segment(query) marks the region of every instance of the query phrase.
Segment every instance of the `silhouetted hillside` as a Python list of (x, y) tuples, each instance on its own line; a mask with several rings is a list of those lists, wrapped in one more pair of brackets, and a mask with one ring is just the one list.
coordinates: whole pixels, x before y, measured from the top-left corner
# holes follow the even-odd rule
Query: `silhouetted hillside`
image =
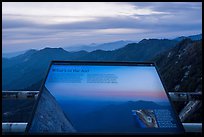
[(150, 39), (148, 40), (142, 40), (142, 41), (138, 43), (134, 43), (126, 45), (126, 46), (112, 51), (108, 51), (98, 50), (91, 52), (88, 54), (78, 59), (82, 60), (88, 60), (107, 61), (145, 61), (149, 60), (153, 57), (165, 51), (170, 49), (175, 46), (177, 42), (175, 41), (165, 39), (161, 40), (155, 39)]
[(47, 71), (49, 65), (52, 60), (77, 60), (100, 61), (156, 61), (160, 69), (161, 74), (164, 79), (165, 84), (170, 91), (201, 91), (201, 81), (202, 55), (202, 41), (193, 41), (189, 39), (181, 41), (182, 42), (178, 43), (172, 40), (144, 39), (138, 43), (134, 43), (126, 45), (125, 47), (110, 51), (97, 50), (92, 52), (81, 51), (75, 52), (68, 52), (61, 48), (47, 48), (37, 51), (31, 51), (13, 58), (8, 59), (2, 58), (3, 66), (2, 65), (3, 90), (39, 90), (42, 81)]
[(3, 86), (3, 90), (21, 90), (25, 89), (30, 90), (38, 90), (41, 84), (39, 82), (44, 78), (47, 71), (49, 65), (52, 60), (73, 60), (106, 61), (143, 61), (148, 60), (162, 52), (170, 49), (175, 46), (176, 42), (169, 40), (164, 40), (150, 39), (148, 40), (144, 40), (138, 43), (129, 44), (122, 48), (112, 51), (108, 51), (98, 50), (91, 52), (82, 51), (74, 52), (69, 52), (61, 48), (46, 48), (38, 51), (34, 50), (29, 51), (23, 54), (13, 58), (7, 59), (3, 59), (3, 80), (2, 84)]
[[(16, 57), (4, 60), (3, 61), (3, 71), (2, 75), (3, 81), (2, 80), (3, 90), (21, 90), (31, 86), (35, 84), (43, 79), (47, 71), (49, 65), (52, 60), (71, 60), (79, 56), (79, 55), (83, 55), (87, 53), (83, 51), (72, 53), (70, 53), (66, 51), (61, 48), (45, 48), (45, 49), (33, 52), (27, 52), (23, 54)], [(39, 83), (38, 88), (39, 90), (40, 84), (40, 83)], [(32, 89), (35, 90), (37, 89)]]
[(193, 41), (189, 39), (185, 39), (172, 49), (155, 58), (154, 60), (157, 64), (159, 68), (159, 70), (169, 91), (178, 91), (191, 92), (195, 92), (202, 91), (201, 87), (202, 85), (202, 41)]

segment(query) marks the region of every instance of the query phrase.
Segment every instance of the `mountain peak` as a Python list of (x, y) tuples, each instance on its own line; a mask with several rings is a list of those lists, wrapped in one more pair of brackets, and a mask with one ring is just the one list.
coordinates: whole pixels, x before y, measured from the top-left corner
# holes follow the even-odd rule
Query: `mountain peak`
[(28, 50), (24, 53), (26, 53), (30, 54), (36, 52), (38, 50), (32, 49)]
[(64, 49), (60, 47), (56, 48), (49, 47), (45, 47), (45, 48), (41, 50), (55, 50), (59, 49), (60, 50), (64, 50)]
[(38, 51), (43, 52), (64, 52), (69, 53), (69, 52), (60, 47), (59, 48), (55, 48), (47, 47)]
[(139, 41), (139, 43), (143, 43), (147, 41), (149, 39), (141, 39), (143, 40)]
[(188, 38), (188, 39), (195, 40), (193, 41), (197, 40), (201, 40), (202, 38), (202, 33), (200, 34), (188, 36), (181, 36), (174, 39), (172, 40), (181, 41)]
[(152, 38), (154, 39), (143, 39), (138, 43), (143, 43), (156, 41), (168, 40), (166, 39), (158, 39)]

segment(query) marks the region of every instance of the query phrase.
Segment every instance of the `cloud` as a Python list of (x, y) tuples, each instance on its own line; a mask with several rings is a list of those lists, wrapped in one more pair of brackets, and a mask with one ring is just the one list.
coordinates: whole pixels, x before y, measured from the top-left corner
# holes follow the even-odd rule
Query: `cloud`
[(123, 28), (113, 28), (111, 29), (100, 29), (96, 30), (96, 32), (106, 34), (129, 34), (133, 33), (134, 34), (144, 32), (148, 30), (142, 29), (137, 29)]
[(185, 2), (187, 3), (159, 2), (138, 2), (122, 3), (118, 2), (114, 3), (96, 3), (42, 3), (10, 3), (2, 2), (2, 29), (3, 49), (8, 51), (8, 47), (19, 46), (23, 48), (39, 48), (45, 45), (62, 45), (83, 44), (121, 40), (140, 40), (144, 38), (163, 37), (169, 38), (170, 37), (182, 35), (189, 35), (202, 32), (202, 2), (193, 3)]
[(81, 2), (73, 3), (57, 3), (49, 2), (43, 3), (45, 2), (39, 3), (20, 3), (22, 2), (16, 3), (15, 2), (7, 3), (3, 2), (2, 7), (3, 11), (2, 9), (3, 16), (9, 17), (11, 19), (20, 19), (25, 20), (36, 23), (43, 24), (50, 24), (73, 23), (80, 22), (93, 21), (98, 19), (99, 18), (112, 18), (110, 17), (119, 18), (128, 17), (132, 16), (137, 19), (136, 15), (152, 15), (167, 14), (167, 13), (160, 11), (155, 11), (151, 9), (147, 8), (137, 7), (137, 6), (130, 3), (121, 3), (117, 2), (115, 3), (111, 2), (107, 3), (101, 2), (79, 3)]
[(136, 3), (131, 2), (131, 4), (133, 4), (140, 8), (146, 8), (150, 9), (154, 11), (160, 11), (170, 13), (177, 12), (190, 11), (199, 10), (199, 12), (202, 8), (202, 3), (200, 2), (134, 2)]
[[(138, 29), (142, 27), (149, 28), (153, 26), (181, 26), (181, 24), (187, 25), (198, 24), (202, 24), (202, 16), (199, 4), (191, 3), (164, 3), (160, 2), (152, 3), (148, 3), (143, 3), (87, 3), (39, 3), (3, 3), (3, 29), (10, 28), (26, 27), (33, 28), (63, 29), (94, 29), (129, 28), (136, 28)], [(187, 11), (186, 9), (192, 9)], [(7, 6), (9, 8), (4, 8)], [(52, 10), (48, 9), (52, 8)]]
[(150, 9), (142, 7), (136, 7), (138, 6), (131, 3), (127, 3), (121, 2), (123, 3), (117, 2), (65, 2), (61, 3), (51, 2), (43, 2), (39, 3), (33, 2), (25, 3), (27, 2), (8, 2), (10, 3), (3, 2), (2, 6), (3, 12), (1, 13), (6, 14), (12, 14), (14, 13), (22, 15), (27, 15), (52, 16), (65, 16), (72, 17), (70, 16), (79, 17), (105, 17), (124, 16), (128, 16), (136, 14), (143, 15), (158, 14), (162, 14), (165, 12), (160, 12)]
[(30, 27), (35, 27), (33, 26), (37, 27), (37, 24), (31, 22), (23, 19), (5, 19), (4, 15), (3, 17), (2, 15), (2, 28), (5, 29), (19, 28)]

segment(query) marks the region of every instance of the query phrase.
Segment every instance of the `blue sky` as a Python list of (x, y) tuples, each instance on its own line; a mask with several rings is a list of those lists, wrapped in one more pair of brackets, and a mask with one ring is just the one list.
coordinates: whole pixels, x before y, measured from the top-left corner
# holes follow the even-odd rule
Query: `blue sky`
[(30, 49), (41, 49), (45, 47), (65, 47), (82, 44), (99, 43), (110, 42), (120, 40), (126, 40), (139, 41), (145, 38), (172, 38), (183, 35), (185, 36), (202, 33), (202, 2), (139, 2), (119, 3), (121, 2), (113, 3), (112, 2), (106, 3), (101, 2), (81, 3), (78, 2), (74, 3), (69, 2), (67, 3), (63, 2), (55, 3), (31, 3), (33, 2), (24, 3), (20, 2), (16, 3), (8, 2), (2, 2), (2, 45), (3, 52), (12, 52)]

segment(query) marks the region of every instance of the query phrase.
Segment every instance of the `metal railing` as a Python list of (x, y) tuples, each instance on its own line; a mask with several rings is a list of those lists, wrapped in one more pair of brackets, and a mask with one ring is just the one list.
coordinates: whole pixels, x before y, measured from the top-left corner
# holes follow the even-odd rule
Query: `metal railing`
[(189, 101), (202, 100), (202, 92), (168, 92), (168, 93), (170, 96), (172, 101)]
[(25, 131), (27, 124), (28, 123), (9, 123), (5, 122), (7, 123), (2, 123), (2, 132), (25, 132)]
[[(200, 107), (202, 106), (202, 100), (201, 102), (202, 96), (202, 92), (190, 93), (192, 92), (169, 92), (170, 97), (172, 101), (188, 101), (187, 105), (183, 108), (179, 114), (179, 116), (182, 122)], [(39, 91), (2, 91), (2, 98), (15, 98), (19, 99), (32, 98), (37, 98)], [(2, 132), (24, 132), (27, 125), (26, 121), (25, 123), (2, 123)], [(202, 123), (182, 123), (186, 132), (202, 133)]]
[[(168, 92), (168, 94), (169, 94), (172, 101), (189, 101), (202, 100), (202, 92)], [(39, 92), (40, 91), (2, 91), (2, 98), (24, 98), (37, 97), (37, 96)]]
[[(2, 123), (2, 132), (12, 132), (19, 133), (17, 132), (21, 133), (26, 131), (25, 130), (27, 125), (27, 123)], [(187, 133), (201, 133), (202, 131), (202, 123), (182, 123), (182, 124), (184, 128)]]

